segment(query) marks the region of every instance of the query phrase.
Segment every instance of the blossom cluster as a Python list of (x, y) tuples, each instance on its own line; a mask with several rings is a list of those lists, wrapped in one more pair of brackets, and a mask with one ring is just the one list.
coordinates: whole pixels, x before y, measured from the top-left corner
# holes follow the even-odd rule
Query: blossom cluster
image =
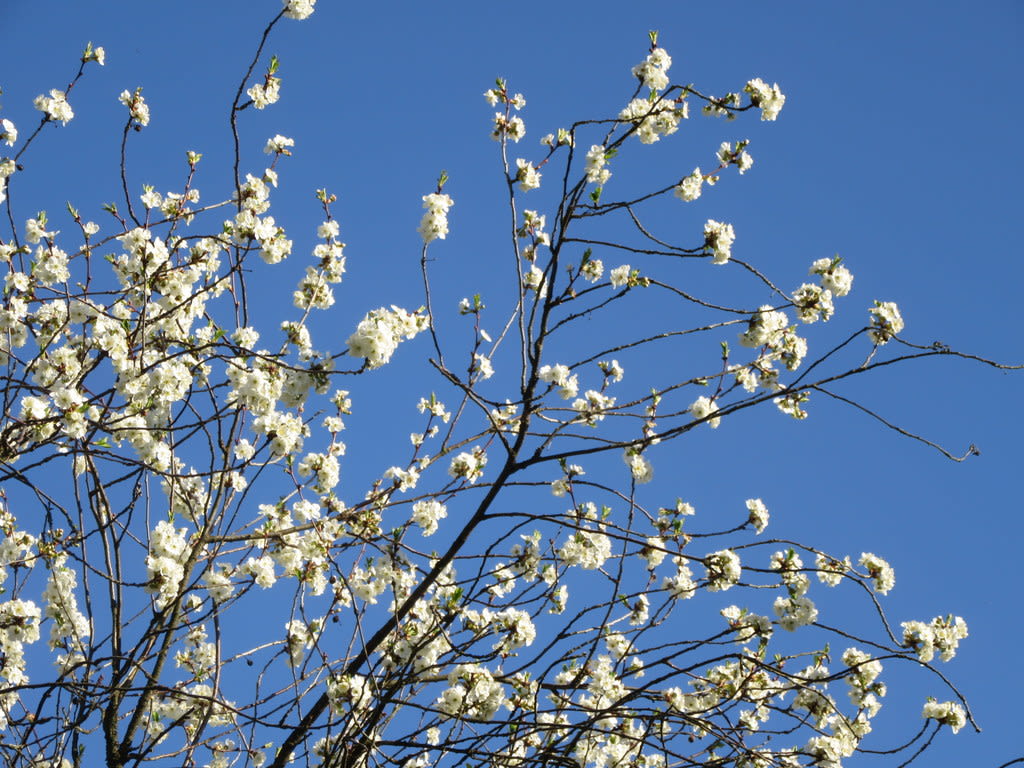
[(423, 197), (423, 206), (427, 211), (423, 217), (419, 228), (419, 232), (426, 245), (436, 239), (445, 239), (448, 232), (448, 212), (453, 204), (453, 200), (449, 195), (440, 193), (431, 193)]
[(381, 308), (369, 312), (359, 324), (354, 332), (346, 341), (351, 356), (365, 358), (368, 368), (377, 368), (387, 363), (403, 339), (411, 339), (429, 326), (429, 318), (420, 312), (410, 313), (403, 309), (393, 305), (391, 309)]

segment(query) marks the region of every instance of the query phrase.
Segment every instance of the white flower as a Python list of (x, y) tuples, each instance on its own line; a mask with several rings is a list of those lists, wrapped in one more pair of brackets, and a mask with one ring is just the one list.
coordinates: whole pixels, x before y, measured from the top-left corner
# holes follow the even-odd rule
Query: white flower
[(155, 603), (157, 610), (163, 610), (177, 597), (181, 581), (184, 577), (183, 562), (188, 553), (185, 528), (175, 529), (170, 522), (164, 520), (159, 522), (151, 533), (149, 551), (146, 562), (148, 576), (147, 591), (159, 593)]
[(829, 290), (836, 297), (846, 296), (852, 288), (853, 276), (846, 267), (840, 264), (840, 257), (830, 258), (824, 258), (814, 261), (809, 270), (809, 274), (820, 275), (822, 287)]
[(749, 81), (743, 90), (750, 95), (751, 103), (761, 109), (761, 121), (775, 121), (787, 98), (781, 92), (777, 83), (770, 87), (758, 77)]
[(229, 566), (222, 564), (218, 568), (207, 571), (203, 578), (203, 582), (211, 597), (216, 604), (230, 598), (234, 591), (234, 586), (231, 581), (232, 570)]
[(59, 231), (47, 231), (45, 228), (46, 221), (45, 216), (41, 215), (39, 219), (31, 218), (27, 220), (25, 225), (26, 239), (29, 243), (37, 243), (42, 239), (48, 239), (53, 238)]
[[(712, 400), (705, 396), (701, 396), (692, 404), (688, 410), (697, 420), (705, 419), (719, 410), (718, 405)], [(719, 416), (708, 419), (707, 423), (713, 428), (717, 428), (721, 420)]]
[(674, 576), (663, 578), (662, 588), (668, 592), (669, 596), (675, 599), (688, 599), (694, 595), (698, 586), (692, 578), (692, 573), (687, 565), (686, 559), (681, 556), (676, 556), (672, 559), (678, 569)]
[(746, 504), (749, 513), (748, 522), (753, 526), (757, 533), (762, 533), (767, 526), (769, 519), (769, 513), (767, 507), (760, 498), (755, 499), (747, 499)]
[(414, 467), (406, 470), (396, 466), (391, 466), (383, 475), (384, 479), (394, 480), (398, 485), (398, 490), (402, 492), (415, 488), (419, 479), (419, 472)]
[(634, 449), (627, 448), (623, 456), (624, 460), (629, 467), (634, 480), (639, 484), (644, 484), (650, 482), (653, 478), (654, 472), (653, 467), (650, 462)]
[(369, 368), (377, 368), (387, 363), (403, 338), (411, 339), (428, 326), (427, 316), (419, 313), (410, 313), (396, 306), (392, 306), (391, 310), (381, 308), (369, 312), (360, 323), (356, 330), (346, 341), (351, 356), (364, 357)]
[(649, 598), (641, 592), (630, 607), (629, 622), (630, 626), (640, 626), (647, 622), (649, 617)]
[(516, 163), (518, 167), (516, 178), (522, 191), (529, 191), (540, 187), (541, 174), (529, 161), (522, 159), (517, 159)]
[(809, 395), (805, 392), (790, 392), (782, 396), (773, 399), (773, 401), (781, 412), (790, 416), (795, 419), (800, 420), (807, 418), (808, 414), (806, 410), (801, 406), (809, 400)]
[(14, 123), (8, 119), (0, 119), (0, 141), (6, 142), (8, 146), (13, 146), (17, 140), (18, 132)]
[(836, 586), (842, 581), (844, 574), (850, 570), (851, 566), (850, 558), (846, 557), (841, 561), (819, 553), (816, 558), (816, 566), (818, 570), (818, 580), (829, 586)]
[(707, 590), (712, 591), (726, 591), (738, 582), (742, 573), (740, 558), (730, 550), (722, 550), (708, 555), (704, 560), (708, 578)]
[(681, 120), (688, 118), (688, 104), (684, 101), (678, 104), (672, 100), (665, 100), (654, 102), (641, 98), (635, 98), (619, 114), (619, 120), (633, 122), (636, 127), (636, 135), (641, 143), (648, 144), (659, 141), (662, 136), (670, 135), (676, 131)]
[(921, 716), (926, 719), (933, 719), (942, 724), (950, 726), (954, 734), (967, 724), (966, 711), (957, 703), (952, 701), (940, 702), (930, 699), (925, 704)]
[(579, 530), (569, 535), (569, 537), (558, 551), (559, 558), (568, 566), (578, 566), (586, 570), (594, 570), (600, 568), (611, 555), (611, 539), (600, 531), (588, 530)]
[(871, 553), (863, 553), (858, 563), (867, 570), (869, 575), (874, 581), (874, 590), (882, 594), (886, 594), (894, 587), (895, 581), (895, 576), (893, 568), (884, 560)]
[(610, 275), (611, 288), (617, 289), (626, 286), (628, 283), (631, 272), (631, 266), (628, 264), (624, 264), (611, 270)]
[(448, 194), (432, 193), (423, 197), (423, 207), (427, 209), (417, 230), (427, 245), (435, 239), (445, 239), (448, 232), (448, 223), (447, 214), (454, 202)]
[(559, 393), (562, 398), (566, 400), (574, 398), (578, 393), (578, 377), (574, 374), (570, 375), (570, 370), (566, 365), (557, 364), (553, 366), (547, 365), (542, 366), (538, 371), (538, 377), (543, 381), (551, 383), (559, 387)]
[(792, 631), (799, 627), (811, 624), (816, 620), (818, 612), (813, 602), (805, 596), (793, 597), (780, 597), (775, 600), (773, 608), (779, 619), (779, 624), (788, 631)]
[(685, 201), (691, 201), (695, 200), (701, 196), (704, 179), (699, 167), (696, 167), (692, 174), (684, 178), (675, 188), (674, 192), (675, 196)]
[(37, 110), (44, 112), (48, 120), (55, 121), (60, 121), (64, 126), (75, 116), (69, 103), (67, 102), (65, 92), (57, 89), (51, 89), (49, 97), (43, 95), (37, 96), (34, 101), (34, 105)]
[(952, 615), (945, 617), (936, 617), (928, 624), (918, 621), (902, 622), (903, 634), (902, 645), (914, 650), (922, 662), (930, 662), (938, 649), (942, 661), (947, 662), (955, 656), (960, 640), (967, 637), (968, 631), (966, 623), (961, 617)]
[(464, 479), (472, 484), (482, 477), (483, 470), (487, 462), (487, 457), (482, 448), (475, 447), (472, 452), (461, 452), (452, 459), (447, 473), (454, 479)]
[(461, 664), (454, 668), (447, 676), (449, 687), (441, 694), (436, 703), (439, 709), (449, 716), (482, 721), (489, 720), (507, 702), (503, 686), (495, 681), (490, 672), (484, 667), (474, 664)]
[(632, 68), (632, 74), (641, 80), (645, 86), (654, 91), (664, 90), (669, 84), (667, 71), (671, 65), (671, 59), (668, 53), (659, 46), (652, 50), (644, 61)]
[(251, 557), (241, 566), (240, 571), (243, 574), (252, 576), (256, 584), (265, 589), (273, 586), (276, 581), (275, 567), (275, 563), (273, 559), (270, 555), (263, 555), (259, 559)]
[(314, 11), (314, 7), (317, 0), (282, 0), (285, 6), (284, 13), (286, 17), (298, 20), (303, 20), (309, 17)]
[(438, 521), (446, 517), (447, 513), (445, 505), (433, 499), (416, 502), (413, 506), (413, 513), (412, 518), (415, 523), (421, 527), (423, 536), (429, 536), (436, 532), (438, 525)]
[(261, 110), (277, 102), (280, 98), (280, 88), (281, 82), (280, 78), (270, 76), (263, 82), (257, 82), (245, 92), (252, 100), (254, 108)]
[(87, 45), (82, 57), (82, 62), (85, 63), (92, 61), (96, 61), (101, 66), (105, 66), (105, 49), (101, 46), (94, 47), (90, 41)]
[(580, 414), (579, 418), (590, 426), (596, 426), (597, 422), (604, 419), (604, 411), (613, 407), (615, 403), (615, 398), (609, 397), (595, 390), (587, 390), (584, 397), (574, 401), (572, 407)]
[(491, 378), (494, 374), (494, 369), (490, 359), (483, 355), (474, 352), (474, 359), (473, 370), (477, 375), (477, 380), (485, 380)]
[(834, 308), (831, 291), (820, 286), (809, 283), (803, 283), (793, 294), (793, 302), (799, 319), (805, 323), (813, 323), (820, 319), (828, 321), (834, 313)]
[(265, 154), (281, 154), (290, 155), (289, 147), (295, 147), (295, 140), (278, 134), (268, 140), (263, 150)]
[(605, 147), (602, 145), (592, 145), (586, 156), (586, 173), (588, 182), (601, 185), (607, 182), (611, 175), (611, 171), (605, 167), (606, 161)]
[(525, 135), (526, 130), (524, 121), (519, 117), (515, 115), (507, 118), (502, 112), (496, 112), (494, 119), (494, 127), (491, 134), (493, 139), (500, 140), (506, 136), (517, 142), (522, 139)]
[(546, 289), (544, 272), (534, 264), (523, 274), (523, 283), (524, 287), (537, 293), (539, 297), (544, 297), (547, 293)]
[(119, 95), (119, 101), (129, 109), (130, 118), (135, 121), (138, 125), (144, 127), (148, 125), (150, 120), (150, 115), (149, 108), (141, 94), (142, 88), (140, 87), (133, 92), (125, 90)]
[(335, 238), (339, 236), (340, 229), (339, 224), (336, 220), (330, 220), (322, 223), (317, 229), (317, 238), (328, 239)]
[(882, 302), (874, 301), (875, 306), (870, 309), (871, 319), (871, 327), (868, 334), (872, 341), (879, 345), (887, 343), (893, 336), (901, 332), (904, 328), (904, 323), (897, 305), (893, 302)]
[(598, 282), (602, 277), (604, 270), (603, 262), (599, 259), (588, 257), (582, 264), (580, 270), (580, 274), (587, 280), (592, 283)]
[(731, 247), (735, 239), (735, 233), (732, 225), (709, 219), (706, 223), (704, 228), (705, 240), (705, 250), (709, 250), (713, 253), (712, 264), (725, 264), (731, 256)]
[(613, 358), (610, 362), (606, 361), (600, 361), (598, 365), (605, 377), (616, 383), (621, 382), (624, 376), (624, 370), (617, 360)]

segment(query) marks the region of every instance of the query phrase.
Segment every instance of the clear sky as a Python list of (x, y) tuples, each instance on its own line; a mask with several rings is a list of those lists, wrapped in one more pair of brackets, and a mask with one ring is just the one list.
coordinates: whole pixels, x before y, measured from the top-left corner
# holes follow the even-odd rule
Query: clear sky
[[(667, 207), (660, 232), (697, 231), (705, 216), (732, 222), (738, 234), (734, 252), (797, 285), (810, 261), (839, 252), (857, 278), (833, 322), (853, 330), (874, 298), (899, 302), (911, 338), (1013, 363), (1024, 362), (1020, 323), (1024, 231), (1019, 83), (1024, 67), (1024, 6), (1017, 2), (664, 2), (545, 2), (345, 3), (321, 0), (309, 22), (281, 24), (267, 50), (281, 57), (282, 99), (276, 107), (244, 117), (245, 154), (252, 170), (260, 170), (262, 141), (276, 132), (296, 139), (295, 156), (285, 161), (274, 214), (307, 250), (319, 217), (311, 192), (324, 185), (335, 194), (349, 268), (335, 314), (339, 346), (367, 309), (394, 303), (414, 308), (421, 300), (418, 268), (420, 203), (443, 167), (450, 176), (452, 234), (436, 251), (439, 297), (448, 302), (484, 289), (493, 272), (493, 255), (507, 243), (497, 145), (488, 138), (491, 111), (480, 96), (498, 75), (527, 97), (527, 136), (518, 152), (540, 158), (539, 137), (576, 119), (614, 114), (634, 87), (628, 69), (644, 57), (650, 29), (673, 57), (672, 80), (721, 95), (756, 77), (780, 84), (788, 99), (778, 122), (690, 120), (667, 146), (632, 158), (654, 180), (709, 164), (720, 141), (750, 138), (755, 165), (741, 180), (731, 175), (693, 210)], [(773, 534), (851, 553), (874, 550), (896, 567), (897, 587), (884, 603), (894, 622), (951, 613), (966, 617), (971, 632), (955, 662), (944, 669), (967, 696), (985, 733), (942, 734), (940, 745), (923, 760), (927, 766), (997, 766), (1024, 753), (1016, 713), (1021, 682), (1020, 511), (1024, 378), (953, 361), (926, 361), (842, 389), (908, 429), (959, 452), (975, 442), (982, 455), (959, 465), (840, 406), (812, 401), (810, 419), (796, 425), (773, 412), (737, 418), (682, 452), (682, 466), (657, 465), (660, 482), (672, 478), (707, 507), (761, 495), (773, 511)], [(106, 47), (107, 66), (91, 70), (70, 99), (77, 116), (66, 128), (50, 128), (31, 154), (16, 204), (20, 220), (45, 207), (56, 218), (67, 199), (99, 221), (99, 204), (120, 195), (116, 166), (122, 111), (116, 95), (141, 85), (153, 112), (153, 124), (132, 141), (133, 189), (145, 182), (170, 190), (181, 184), (185, 149), (205, 153), (204, 201), (226, 195), (227, 104), (278, 0), (83, 3), (70, 0), (6, 0), (0, 5), (2, 112), (24, 129), (34, 123), (33, 97), (68, 83), (86, 40)], [(894, 683), (891, 717), (904, 699), (914, 718), (924, 694), (904, 694)], [(364, 472), (369, 476), (391, 461), (382, 436)], [(399, 353), (424, 357), (427, 340)], [(885, 764), (862, 757), (850, 765)]]

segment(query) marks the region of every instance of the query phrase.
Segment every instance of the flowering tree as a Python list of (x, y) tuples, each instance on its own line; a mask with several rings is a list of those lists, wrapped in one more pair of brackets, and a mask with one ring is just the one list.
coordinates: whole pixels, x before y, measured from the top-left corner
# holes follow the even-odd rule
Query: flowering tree
[[(0, 256), (7, 265), (2, 309), (5, 417), (0, 434), (0, 468), (6, 493), (0, 520), (0, 750), (5, 766), (76, 765), (407, 765), (446, 764), (620, 766), (835, 766), (871, 744), (869, 733), (886, 695), (885, 667), (902, 663), (931, 678), (936, 692), (893, 755), (900, 763), (930, 744), (944, 725), (955, 732), (972, 722), (966, 702), (940, 670), (968, 631), (958, 615), (890, 623), (882, 601), (896, 583), (892, 566), (874, 553), (845, 553), (767, 536), (769, 510), (762, 498), (737, 499), (735, 509), (708, 515), (647, 485), (675, 447), (753, 407), (801, 421), (819, 397), (876, 414), (833, 389), (839, 381), (932, 357), (959, 357), (996, 369), (1009, 366), (904, 337), (899, 307), (889, 300), (855, 308), (853, 323), (812, 354), (801, 328), (831, 320), (854, 280), (840, 257), (814, 259), (807, 276), (775, 278), (739, 255), (733, 226), (709, 218), (676, 244), (654, 235), (648, 212), (659, 199), (674, 196), (685, 209), (716, 183), (734, 183), (752, 164), (746, 141), (726, 142), (700, 167), (653, 190), (616, 189), (616, 170), (644, 160), (644, 145), (670, 139), (693, 109), (713, 118), (775, 120), (786, 100), (779, 87), (757, 79), (722, 97), (671, 81), (671, 58), (654, 33), (620, 113), (570, 123), (523, 150), (525, 99), (500, 80), (486, 92), (508, 194), (509, 248), (494, 267), (506, 273), (453, 307), (433, 301), (430, 264), (449, 231), (445, 173), (422, 201), (423, 306), (370, 308), (339, 351), (313, 343), (317, 315), (330, 309), (346, 268), (334, 194), (316, 191), (322, 219), (312, 257), (295, 255), (285, 228), (267, 212), (294, 140), (277, 134), (264, 143), (269, 167), (245, 173), (246, 116), (279, 100), (278, 60), (263, 51), (277, 24), (311, 16), (315, 0), (288, 0), (266, 30), (231, 105), (234, 167), (230, 200), (200, 205), (201, 153), (188, 152), (186, 182), (170, 192), (128, 186), (130, 139), (151, 121), (142, 89), (122, 92), (122, 200), (94, 212), (68, 207), (67, 225), (42, 212), (21, 221), (13, 210), (23, 159), (40, 136), (73, 119), (73, 89), (89, 67), (105, 65), (104, 50), (90, 44), (70, 85), (35, 99), (42, 119), (28, 130), (3, 117), (1, 138), (15, 155), (0, 161), (0, 189), (7, 219)], [(410, 443), (389, 447), (392, 465), (365, 489), (340, 483), (345, 421), (395, 356), (422, 357), (423, 394), (393, 418), (410, 417)], [(310, 263), (273, 322), (249, 297), (286, 257)], [(754, 284), (771, 302), (721, 301), (690, 288), (729, 270)], [(827, 616), (831, 590), (849, 592), (873, 608), (873, 620), (841, 628)], [(648, 350), (672, 349), (691, 343), (685, 370), (649, 364)], [(541, 184), (557, 189), (557, 203), (545, 212), (526, 207)], [(652, 302), (671, 302), (671, 313), (650, 317), (641, 310)], [(937, 445), (883, 420), (886, 426), (960, 460)], [(594, 327), (620, 329), (612, 343)]]

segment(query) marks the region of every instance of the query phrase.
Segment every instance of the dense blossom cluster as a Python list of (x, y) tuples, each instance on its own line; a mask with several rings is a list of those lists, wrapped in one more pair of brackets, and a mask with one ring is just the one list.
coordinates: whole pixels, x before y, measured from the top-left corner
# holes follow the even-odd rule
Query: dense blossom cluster
[(448, 194), (432, 193), (423, 197), (423, 207), (428, 210), (424, 215), (419, 228), (419, 233), (427, 245), (435, 239), (445, 239), (448, 233), (448, 212), (453, 204), (452, 198)]
[(731, 256), (731, 248), (735, 238), (735, 233), (732, 225), (709, 219), (704, 226), (705, 248), (712, 253), (712, 264), (725, 264)]
[(365, 358), (369, 368), (380, 367), (388, 362), (403, 339), (411, 339), (427, 328), (429, 321), (427, 317), (419, 312), (412, 313), (393, 305), (390, 310), (383, 308), (373, 310), (366, 315), (346, 342), (350, 355)]
[(774, 84), (770, 87), (758, 77), (749, 81), (743, 90), (749, 94), (752, 104), (761, 109), (761, 120), (775, 121), (785, 102), (785, 95), (781, 93), (778, 84)]

